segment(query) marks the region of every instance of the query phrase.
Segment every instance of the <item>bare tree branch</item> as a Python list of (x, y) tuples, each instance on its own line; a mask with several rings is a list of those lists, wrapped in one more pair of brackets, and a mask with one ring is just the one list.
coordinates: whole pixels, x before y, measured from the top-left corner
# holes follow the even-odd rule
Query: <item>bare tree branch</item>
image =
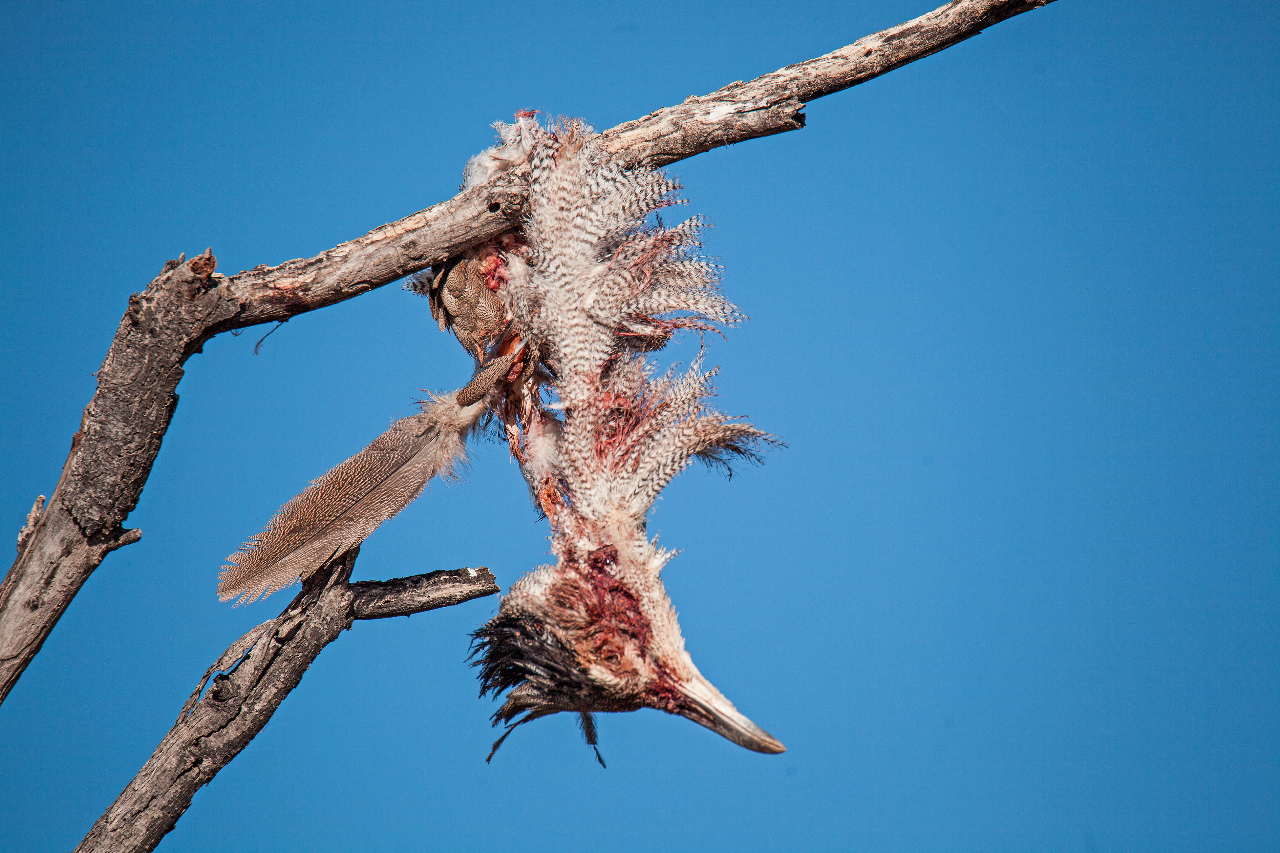
[[(51, 500), (37, 499), (18, 538), (18, 557), (0, 588), (0, 703), (7, 695), (86, 579), (110, 551), (140, 539), (140, 532), (122, 527), (138, 500), (172, 416), (185, 361), (217, 333), (280, 320), (343, 301), (436, 264), (521, 223), (527, 202), (526, 174), (518, 170), (311, 258), (222, 277), (210, 252), (169, 262), (142, 294), (133, 294), (98, 376), (98, 382)], [(359, 619), (390, 618), (453, 604), (499, 591), (488, 569), (442, 572), (384, 582), (348, 583), (358, 550), (352, 550), (313, 575), (283, 613), (240, 637), (204, 675), (175, 724), (140, 771), (77, 848), (83, 851), (150, 851), (172, 829), (198, 789), (209, 782), (260, 731), (323, 648)], [(604, 132), (604, 146), (636, 165), (662, 166), (720, 146), (804, 127), (804, 104), (860, 83), (971, 37), (989, 26), (1053, 0), (955, 0), (925, 16), (862, 39), (835, 52), (658, 111)]]
[[(141, 533), (121, 526), (138, 500), (175, 407), (184, 361), (218, 332), (288, 318), (348, 299), (426, 268), (518, 224), (528, 195), (521, 172), (504, 176), (311, 258), (245, 271), (229, 278), (213, 273), (216, 262), (209, 251), (188, 261), (170, 262), (144, 292), (133, 296), (98, 376), (99, 386), (86, 410), (61, 477), (47, 506), (19, 540), (19, 555), (0, 587), (0, 703), (7, 695), (89, 575), (110, 551), (137, 540)], [(666, 165), (712, 148), (803, 127), (802, 106), (809, 101), (855, 85), (973, 36), (987, 27), (1052, 0), (955, 0), (925, 16), (867, 37), (837, 51), (663, 110), (604, 132), (607, 146), (637, 164)]]
[(140, 771), (90, 831), (76, 850), (121, 853), (153, 850), (187, 809), (196, 791), (207, 783), (246, 746), (263, 727), (320, 652), (358, 619), (404, 616), (494, 594), (500, 590), (488, 568), (443, 571), (384, 582), (347, 583), (359, 549), (344, 554), (315, 575), (279, 616), (252, 629), (229, 647), (203, 676), (172, 728)]
[(209, 250), (193, 259), (170, 261), (142, 294), (133, 294), (98, 375), (98, 387), (85, 411), (57, 486), (43, 511), (34, 510), (18, 539), (19, 555), (0, 587), (0, 703), (5, 698), (84, 583), (108, 552), (138, 540), (141, 532), (122, 528), (124, 520), (136, 505), (178, 401), (176, 390), (186, 360), (219, 332), (290, 317), (346, 299), (426, 267), (518, 224), (525, 196), (508, 190), (510, 179), (471, 191), (307, 260), (292, 261), (266, 272), (261, 266), (230, 279), (212, 273), (217, 263)]
[(465, 569), (454, 572), (438, 572), (380, 582), (368, 581), (354, 583), (349, 585), (353, 595), (352, 611), (355, 619), (367, 620), (406, 616), (427, 610), (453, 605), (479, 596), (476, 590), (482, 586), (487, 590), (484, 595), (497, 591), (492, 574), (486, 567)]
[(832, 53), (789, 66), (745, 83), (740, 80), (707, 95), (690, 97), (678, 105), (662, 109), (603, 132), (606, 147), (638, 165), (661, 167), (721, 146), (802, 128), (806, 120), (800, 110), (809, 102), (865, 82), (975, 36), (996, 23), (1047, 4), (1055, 0), (955, 0), (923, 16), (863, 38)]

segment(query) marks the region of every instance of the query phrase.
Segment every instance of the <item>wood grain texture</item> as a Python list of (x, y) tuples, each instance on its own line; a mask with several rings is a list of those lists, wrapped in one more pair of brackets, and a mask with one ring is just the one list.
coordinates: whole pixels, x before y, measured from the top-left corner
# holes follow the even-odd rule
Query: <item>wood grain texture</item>
[(429, 266), (517, 225), (527, 196), (509, 189), (520, 177), (506, 176), (491, 185), (474, 189), (310, 259), (292, 261), (274, 268), (259, 267), (229, 278), (215, 273), (216, 261), (211, 252), (170, 262), (142, 293), (133, 294), (98, 375), (97, 390), (85, 410), (61, 476), (47, 505), (19, 535), (19, 554), (0, 587), (0, 703), (6, 697), (83, 584), (108, 552), (140, 539), (140, 531), (123, 529), (123, 522), (136, 505), (178, 402), (177, 390), (185, 361), (217, 333), (290, 317), (339, 302)]
[(499, 591), (488, 567), (477, 567), (453, 571), (443, 571), (380, 582), (358, 582), (349, 585), (354, 596), (352, 606), (355, 619), (378, 619), (396, 617), (452, 605), (477, 597), (477, 586), (492, 587), (491, 592)]
[(169, 262), (143, 293), (133, 294), (98, 375), (98, 385), (72, 441), (70, 453), (51, 499), (40, 513), (33, 512), (19, 540), (19, 556), (0, 587), (0, 702), (7, 695), (76, 593), (108, 552), (140, 538), (140, 532), (123, 529), (123, 521), (136, 505), (177, 403), (176, 387), (183, 374), (182, 364), (204, 339), (205, 330), (234, 313), (213, 284), (212, 273), (216, 262), (208, 251), (192, 259)]

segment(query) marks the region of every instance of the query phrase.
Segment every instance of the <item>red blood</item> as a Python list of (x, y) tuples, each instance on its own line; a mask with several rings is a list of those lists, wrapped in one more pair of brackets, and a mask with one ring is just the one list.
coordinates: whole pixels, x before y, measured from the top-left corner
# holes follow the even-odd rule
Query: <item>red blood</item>
[(486, 287), (496, 293), (505, 282), (509, 280), (509, 273), (503, 258), (497, 254), (492, 254), (485, 258), (482, 269)]

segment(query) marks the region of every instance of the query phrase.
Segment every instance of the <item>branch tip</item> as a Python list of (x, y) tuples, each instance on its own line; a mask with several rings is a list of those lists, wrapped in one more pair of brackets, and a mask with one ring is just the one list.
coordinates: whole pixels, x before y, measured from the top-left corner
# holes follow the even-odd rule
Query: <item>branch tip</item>
[(26, 544), (30, 539), (43, 514), (44, 505), (47, 497), (40, 494), (35, 500), (26, 518), (24, 525), (20, 530), (17, 539), (17, 550), (20, 556)]
[(354, 619), (378, 619), (409, 615), (495, 594), (501, 591), (492, 573), (488, 568), (481, 566), (394, 579), (387, 581), (363, 581), (348, 585), (353, 594), (352, 613)]

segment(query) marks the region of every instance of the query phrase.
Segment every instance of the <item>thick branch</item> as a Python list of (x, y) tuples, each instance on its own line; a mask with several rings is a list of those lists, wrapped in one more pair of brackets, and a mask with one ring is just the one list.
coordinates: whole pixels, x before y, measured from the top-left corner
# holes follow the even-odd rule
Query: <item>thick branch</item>
[(205, 330), (234, 314), (213, 285), (214, 258), (207, 252), (187, 262), (169, 262), (143, 294), (133, 294), (98, 376), (98, 387), (84, 414), (53, 496), (41, 513), (35, 507), (19, 540), (19, 555), (0, 588), (0, 701), (7, 694), (86, 579), (108, 552), (138, 539), (139, 532), (123, 530), (122, 523), (137, 502), (177, 402), (176, 387), (182, 375), (182, 362), (204, 339)]
[(262, 266), (228, 279), (213, 272), (217, 262), (209, 251), (191, 260), (170, 261), (142, 294), (133, 294), (100, 371), (97, 390), (86, 408), (59, 481), (45, 509), (31, 516), (19, 537), (18, 557), (0, 587), (0, 703), (4, 700), (75, 595), (108, 552), (140, 539), (140, 531), (123, 529), (123, 521), (136, 505), (177, 404), (176, 390), (186, 360), (216, 333), (289, 317), (335, 303), (427, 267), (518, 224), (526, 196), (511, 189), (521, 178), (507, 175), (500, 181), (472, 190), (312, 258), (293, 261), (269, 270)]
[[(107, 553), (140, 537), (121, 526), (136, 504), (174, 410), (184, 361), (216, 333), (266, 322), (279, 321), (348, 299), (426, 268), (518, 224), (528, 197), (523, 175), (517, 171), (313, 257), (245, 271), (229, 278), (213, 273), (215, 261), (209, 251), (187, 262), (171, 262), (142, 294), (134, 294), (99, 374), (99, 386), (85, 413), (57, 488), (30, 532), (20, 538), (19, 556), (0, 588), (0, 703), (16, 682), (78, 590)], [(1051, 0), (955, 0), (927, 15), (862, 39), (838, 51), (670, 107), (604, 132), (605, 144), (636, 164), (664, 165), (719, 146), (803, 127), (802, 107), (808, 101), (861, 83), (977, 34), (985, 28)]]
[(358, 619), (417, 613), (493, 594), (500, 590), (488, 568), (443, 571), (384, 582), (347, 583), (357, 552), (352, 551), (315, 575), (279, 617), (255, 627), (234, 643), (205, 673), (171, 729), (136, 776), (90, 831), (77, 850), (122, 853), (153, 850), (187, 809), (194, 794), (239, 753), (265, 725), (320, 652)]

